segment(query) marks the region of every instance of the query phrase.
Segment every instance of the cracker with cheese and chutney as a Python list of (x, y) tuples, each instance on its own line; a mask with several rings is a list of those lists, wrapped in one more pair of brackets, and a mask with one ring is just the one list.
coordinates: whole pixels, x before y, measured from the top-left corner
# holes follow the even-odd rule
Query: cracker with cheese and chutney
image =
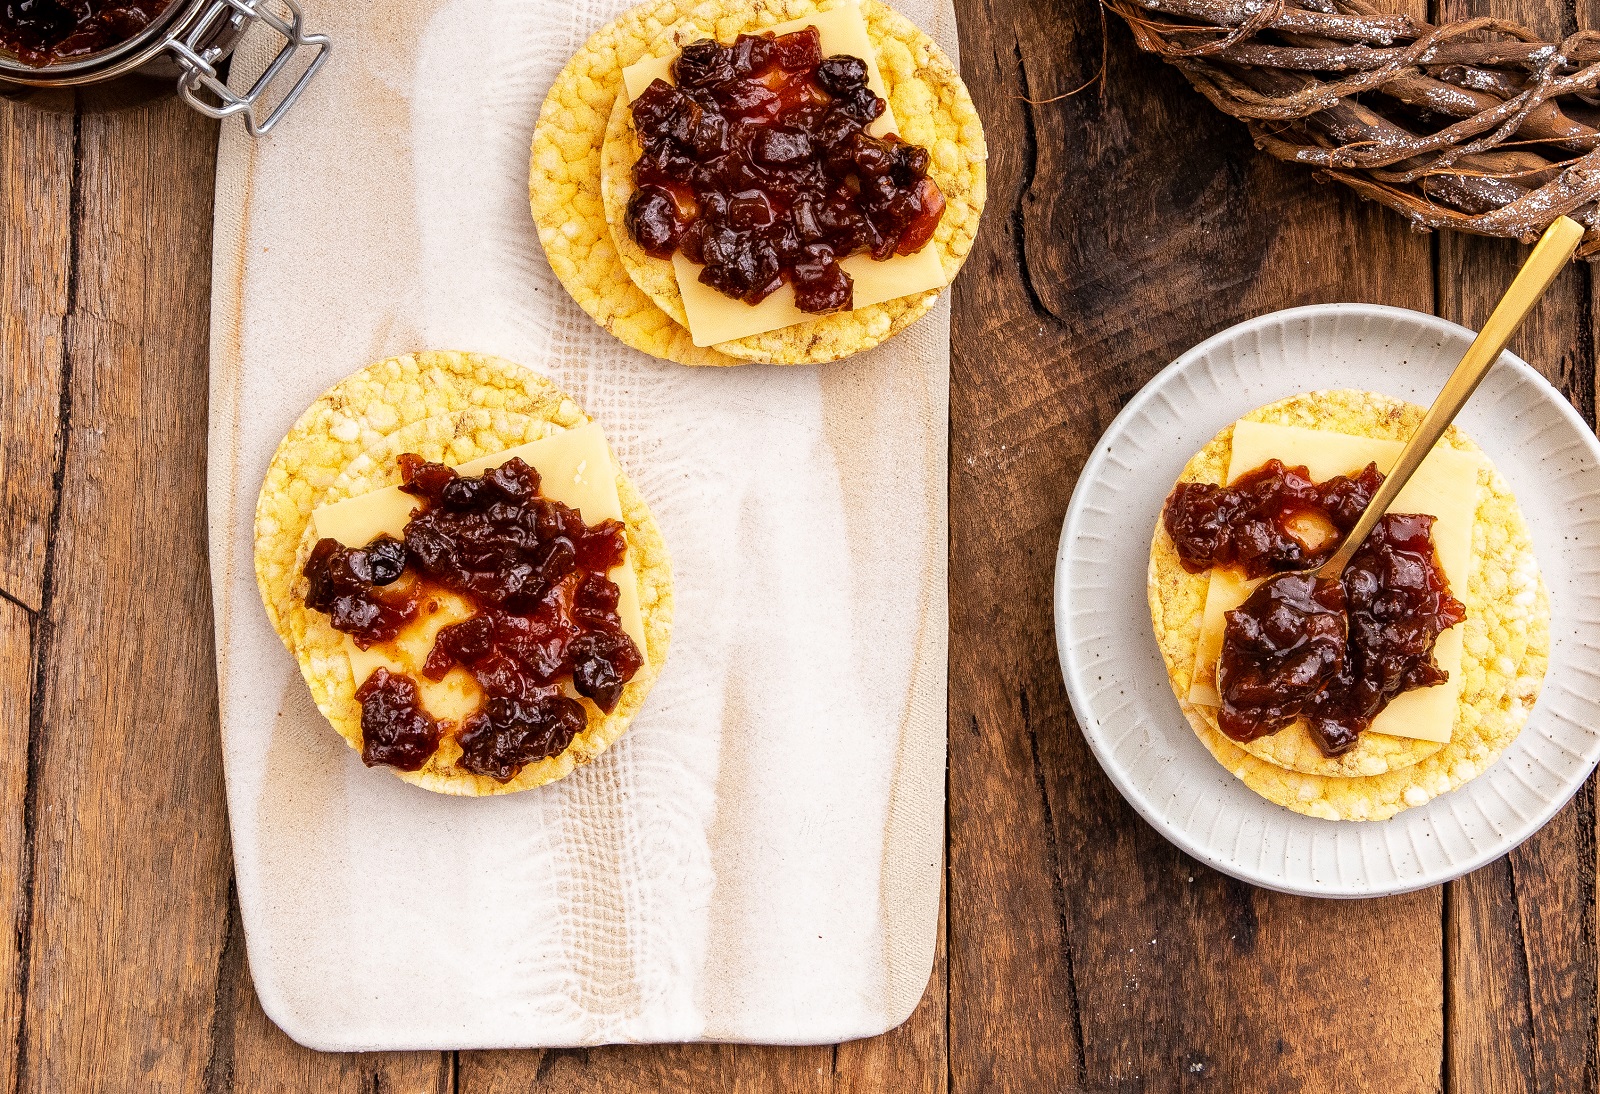
[(1175, 694), (1188, 721), (1215, 758), (1259, 794), (1300, 813), (1331, 819), (1382, 819), (1423, 803), (1481, 774), (1518, 734), (1538, 697), (1549, 653), (1549, 600), (1520, 510), (1505, 481), (1474, 442), (1453, 426), (1414, 475), (1338, 580), (1319, 581), (1307, 572), (1326, 560), (1355, 522), (1426, 411), (1368, 391), (1300, 394), (1260, 408), (1224, 430), (1189, 461), (1164, 506), (1152, 541), (1147, 591), (1154, 629)]
[(304, 413), (274, 454), (258, 500), (254, 547), (258, 584), (272, 624), (295, 657), (321, 711), (369, 766), (384, 766), (408, 782), (442, 793), (479, 796), (520, 791), (561, 778), (614, 743), (635, 716), (666, 658), (672, 615), (671, 566), (651, 512), (617, 467), (600, 427), (547, 380), (497, 357), (434, 351), (377, 362), (330, 389)]
[(632, 347), (682, 364), (809, 363), (835, 360), (882, 343), (926, 313), (957, 273), (971, 247), (985, 198), (986, 144), (972, 101), (949, 59), (914, 25), (877, 0), (657, 0), (635, 8), (595, 34), (561, 73), (544, 104), (534, 138), (529, 197), (540, 238), (557, 276), (590, 315)]

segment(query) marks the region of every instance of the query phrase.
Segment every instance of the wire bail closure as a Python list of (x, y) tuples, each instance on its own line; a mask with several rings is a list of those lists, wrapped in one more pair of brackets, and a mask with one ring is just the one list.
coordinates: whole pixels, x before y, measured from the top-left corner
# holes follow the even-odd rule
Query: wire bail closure
[[(302, 12), (296, 0), (216, 0), (183, 38), (173, 38), (166, 47), (183, 71), (176, 86), (184, 102), (205, 115), (219, 120), (240, 114), (251, 136), (266, 136), (304, 91), (309, 82), (328, 58), (332, 43), (326, 35), (305, 33)], [(244, 94), (235, 93), (220, 77), (215, 66), (228, 51), (222, 46), (204, 44), (233, 36), (225, 32), (243, 33), (257, 19), (276, 31), (286, 42), (269, 65)], [(256, 111), (269, 87), (302, 49), (315, 51), (303, 73), (263, 119)], [(286, 9), (287, 19), (270, 8), (274, 1)]]

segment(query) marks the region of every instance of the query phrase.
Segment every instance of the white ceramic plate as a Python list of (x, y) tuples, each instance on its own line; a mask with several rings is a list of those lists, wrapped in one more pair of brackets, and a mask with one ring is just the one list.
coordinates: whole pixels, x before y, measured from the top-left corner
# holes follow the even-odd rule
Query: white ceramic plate
[(1600, 443), (1564, 397), (1522, 360), (1505, 353), (1458, 420), (1508, 479), (1528, 520), (1552, 602), (1552, 655), (1542, 695), (1523, 732), (1487, 773), (1425, 805), (1380, 822), (1332, 822), (1296, 814), (1259, 797), (1214, 760), (1189, 727), (1171, 691), (1151, 626), (1145, 595), (1149, 542), (1162, 502), (1188, 459), (1223, 427), (1258, 406), (1301, 391), (1353, 387), (1429, 404), (1474, 336), (1465, 328), (1418, 312), (1371, 305), (1324, 305), (1277, 312), (1240, 324), (1191, 349), (1152, 380), (1110, 425), (1083, 470), (1065, 519), (1056, 569), (1055, 614), (1061, 668), (1083, 733), (1110, 778), (1139, 813), (1186, 853), (1235, 877), (1272, 889), (1315, 896), (1368, 897), (1411, 890), (1447, 881), (1503, 855), (1544, 825), (1579, 788), (1600, 756)]

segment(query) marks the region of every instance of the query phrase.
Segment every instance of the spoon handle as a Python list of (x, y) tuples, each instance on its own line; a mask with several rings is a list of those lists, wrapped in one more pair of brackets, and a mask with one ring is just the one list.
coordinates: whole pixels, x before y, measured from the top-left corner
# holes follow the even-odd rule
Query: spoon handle
[(1521, 324), (1575, 251), (1586, 229), (1570, 217), (1560, 216), (1547, 229), (1455, 369), (1371, 501), (1336, 553), (1317, 571), (1318, 577), (1337, 578), (1478, 386)]

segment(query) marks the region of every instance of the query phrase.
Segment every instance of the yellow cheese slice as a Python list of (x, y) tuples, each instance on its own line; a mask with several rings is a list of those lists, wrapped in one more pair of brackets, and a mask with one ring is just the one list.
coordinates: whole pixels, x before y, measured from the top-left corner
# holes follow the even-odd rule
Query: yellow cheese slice
[[(1392, 512), (1434, 515), (1433, 536), (1441, 568), (1458, 598), (1463, 595), (1470, 578), (1479, 460), (1478, 455), (1439, 446), (1427, 457), (1391, 507)], [(1315, 481), (1358, 472), (1370, 462), (1386, 473), (1399, 456), (1403, 443), (1286, 426), (1242, 421), (1235, 426), (1228, 482), (1276, 457), (1290, 466), (1305, 465)], [(1450, 674), (1446, 683), (1401, 694), (1375, 719), (1371, 732), (1441, 742), (1448, 741), (1456, 718), (1464, 628), (1459, 625), (1440, 635), (1435, 647), (1436, 662)], [(1260, 582), (1244, 579), (1234, 567), (1212, 569), (1189, 699), (1197, 705), (1220, 706), (1215, 683), (1227, 612), (1241, 604)]]
[(364, 652), (346, 635), (345, 644), (353, 678), (359, 687), (380, 666), (409, 676), (417, 686), (420, 704), (431, 717), (461, 725), (482, 703), (482, 691), (472, 674), (459, 666), (452, 667), (442, 680), (434, 681), (423, 676), (422, 670), (439, 630), (448, 625), (463, 621), (476, 614), (476, 608), (468, 601), (446, 590), (434, 589), (424, 602), (420, 617), (389, 642), (376, 644)]
[[(591, 526), (607, 519), (623, 520), (614, 462), (599, 424), (592, 423), (455, 466), (462, 475), (478, 475), (518, 456), (540, 473), (542, 495), (578, 510)], [(420, 671), (439, 628), (475, 614), (470, 602), (440, 590), (430, 598), (439, 605), (391, 641), (361, 652), (347, 636), (346, 648), (357, 687), (379, 666), (410, 675), (417, 682), (423, 707), (434, 717), (456, 720), (477, 707), (481, 694), (473, 677), (458, 667), (437, 683), (421, 677)], [(383, 532), (399, 538), (418, 500), (394, 486), (319, 507), (312, 514), (318, 538), (332, 538), (347, 546), (362, 546)], [(619, 590), (618, 614), (623, 629), (633, 640), (643, 658), (648, 656), (636, 574), (629, 556), (608, 574)]]
[[(675, 253), (673, 263), (693, 342), (702, 347), (768, 332), (818, 318), (796, 307), (791, 286), (786, 285), (755, 306), (734, 300), (697, 280), (702, 267)], [(853, 278), (853, 307), (858, 309), (893, 299), (944, 287), (946, 280), (937, 249), (930, 244), (912, 255), (893, 257), (881, 263), (864, 254), (847, 257), (838, 264)], [(896, 123), (887, 104), (887, 92), (876, 62), (876, 54), (857, 3), (849, 3), (809, 17), (763, 29), (778, 36), (813, 25), (819, 30), (823, 56), (848, 55), (863, 59), (868, 69), (868, 86), (886, 102), (885, 112), (867, 131), (876, 137), (896, 131)], [(624, 86), (630, 102), (658, 78), (672, 82), (671, 67), (675, 52), (660, 57), (648, 58), (624, 69)]]

